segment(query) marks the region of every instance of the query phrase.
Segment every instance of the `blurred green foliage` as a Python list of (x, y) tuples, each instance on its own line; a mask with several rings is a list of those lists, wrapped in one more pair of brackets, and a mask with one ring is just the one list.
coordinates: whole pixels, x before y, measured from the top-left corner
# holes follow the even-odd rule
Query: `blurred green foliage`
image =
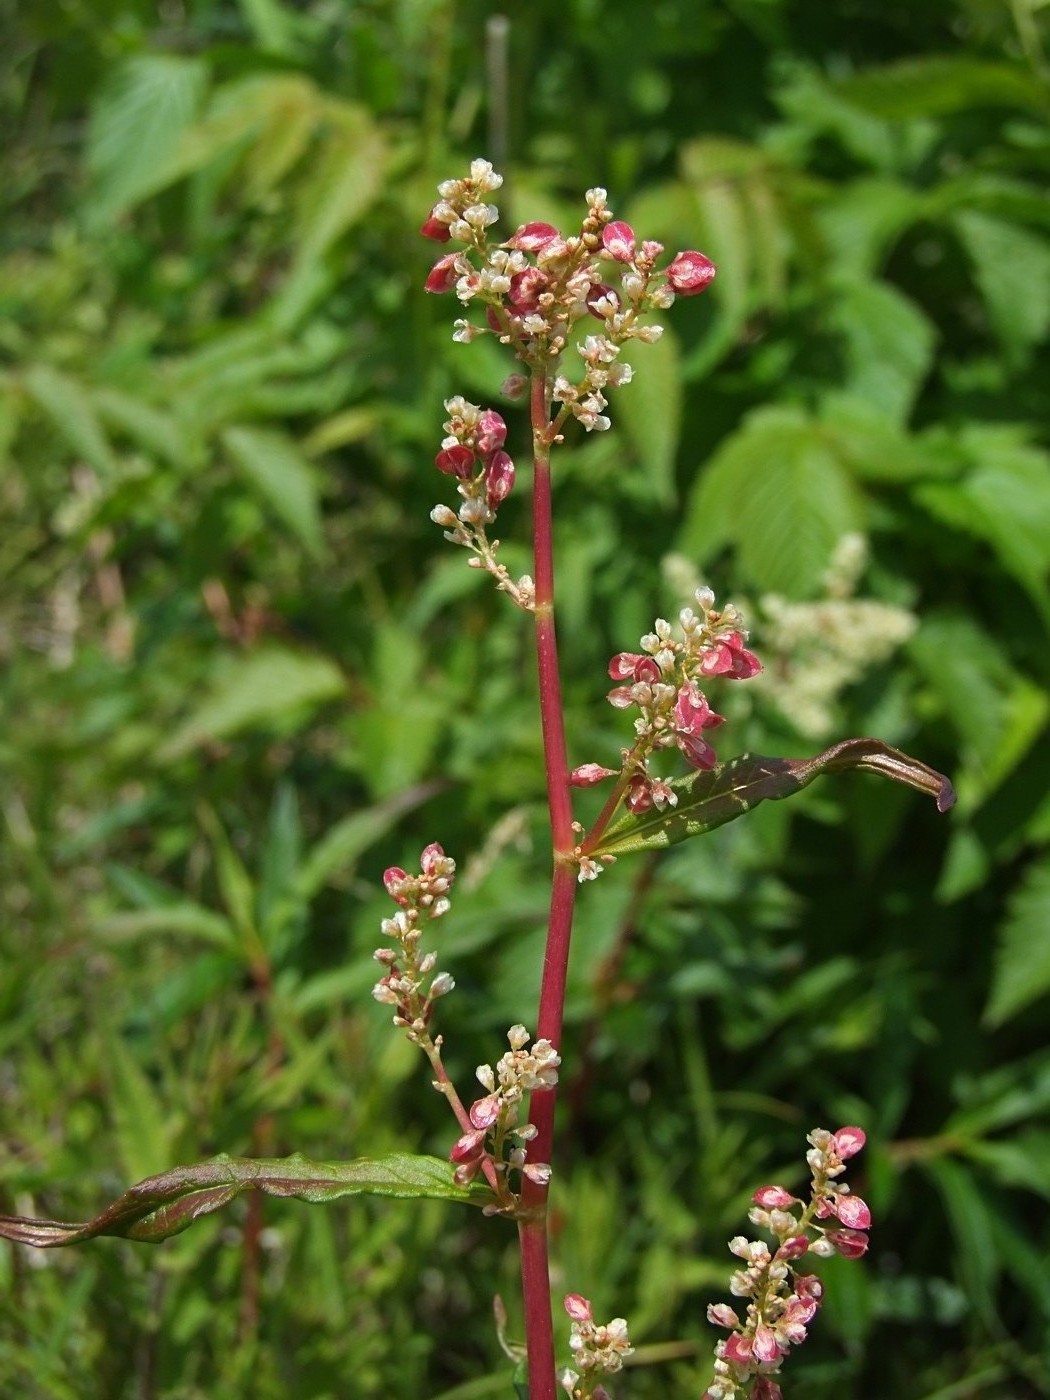
[[(625, 859), (584, 894), (573, 966), (556, 1213), (557, 1282), (630, 1319), (639, 1352), (623, 1396), (697, 1395), (709, 1374), (708, 1300), (724, 1296), (734, 1235), (756, 1184), (796, 1173), (806, 1129), (862, 1122), (872, 1145), (853, 1176), (877, 1215), (870, 1259), (834, 1270), (821, 1319), (786, 1382), (805, 1398), (1050, 1396), (1050, 1175), (1048, 673), (1050, 614), (1050, 94), (1046, 4), (1036, 0), (673, 0), (647, 8), (542, 0), (510, 15), (508, 217), (571, 222), (594, 183), (643, 234), (714, 256), (721, 273), (709, 296), (680, 306), (614, 406), (614, 432), (564, 449), (558, 482), (561, 617), (573, 762), (613, 758), (623, 736), (604, 700), (606, 660), (681, 602), (682, 557), (725, 597), (750, 600), (775, 681), (738, 707), (721, 747), (801, 755), (846, 734), (874, 733), (953, 775), (961, 798), (951, 818), (873, 778), (835, 779), (653, 861)], [(0, 283), (2, 961), (0, 965), (0, 1197), (6, 1210), (85, 1219), (137, 1177), (215, 1152), (347, 1156), (395, 1149), (447, 1152), (451, 1122), (370, 996), (381, 870), (439, 838), (464, 872), (442, 959), (460, 986), (444, 1010), (450, 1065), (464, 1086), (511, 1022), (534, 1015), (547, 862), (529, 633), (427, 520), (444, 484), (430, 469), (447, 393), (492, 403), (505, 369), (489, 343), (452, 347), (447, 304), (420, 294), (428, 255), (415, 233), (436, 183), (489, 153), (484, 4), (443, 0), (202, 0), (4, 1), (0, 108), (6, 129)], [(0, 1389), (27, 1399), (508, 1395), (512, 1386), (487, 1313), (496, 1288), (517, 1307), (512, 1232), (441, 1203), (238, 1207), (155, 1250), (110, 1241), (43, 1256), (0, 1254)], [(845, 535), (871, 544), (858, 595), (914, 615), (911, 637), (825, 695), (825, 715), (802, 722), (808, 676), (828, 667), (826, 574)], [(773, 620), (784, 604), (811, 608), (805, 662), (778, 653)], [(507, 562), (527, 568), (523, 504), (504, 509)]]

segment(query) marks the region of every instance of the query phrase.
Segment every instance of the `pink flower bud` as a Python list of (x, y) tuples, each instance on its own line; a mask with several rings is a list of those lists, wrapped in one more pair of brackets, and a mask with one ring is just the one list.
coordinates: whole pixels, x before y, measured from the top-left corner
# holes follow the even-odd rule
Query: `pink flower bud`
[(725, 1359), (731, 1363), (739, 1366), (746, 1367), (750, 1365), (752, 1354), (752, 1340), (740, 1333), (735, 1332), (725, 1340), (723, 1346)]
[(500, 389), (501, 396), (516, 402), (523, 397), (529, 386), (528, 376), (512, 372), (504, 381)]
[(504, 246), (522, 252), (537, 252), (548, 243), (560, 236), (558, 230), (552, 225), (541, 222), (531, 222), (519, 227)]
[(447, 242), (451, 240), (451, 233), (448, 224), (434, 216), (434, 209), (438, 206), (434, 206), (419, 231), (423, 237), (434, 241)]
[(678, 254), (667, 268), (668, 282), (676, 293), (686, 296), (699, 294), (704, 291), (716, 275), (715, 265), (704, 255), (696, 251), (687, 251)]
[(751, 1400), (783, 1400), (783, 1393), (781, 1387), (767, 1376), (759, 1376), (751, 1392)]
[(614, 221), (605, 226), (602, 236), (603, 245), (611, 257), (622, 263), (630, 263), (634, 257), (636, 244), (634, 231), (629, 224), (623, 221)]
[(651, 656), (623, 652), (618, 654), (611, 659), (608, 668), (608, 675), (615, 680), (630, 680), (634, 682), (654, 683), (661, 678), (660, 666)]
[(475, 1129), (485, 1130), (492, 1126), (499, 1118), (501, 1102), (498, 1094), (493, 1093), (474, 1102), (469, 1111), (470, 1120)]
[(522, 1174), (536, 1185), (545, 1186), (549, 1185), (552, 1175), (552, 1169), (549, 1163), (528, 1163), (522, 1169)]
[(866, 1142), (866, 1135), (860, 1127), (845, 1127), (840, 1129), (833, 1135), (832, 1144), (832, 1149), (840, 1160), (846, 1160), (855, 1155), (863, 1148)]
[(727, 679), (748, 679), (763, 669), (756, 655), (745, 648), (742, 633), (734, 632), (716, 642), (706, 651), (701, 659), (699, 669), (703, 675), (726, 675)]
[(752, 1198), (754, 1203), (767, 1209), (781, 1209), (797, 1203), (798, 1199), (781, 1187), (776, 1185), (770, 1185), (757, 1189)]
[(491, 456), (485, 470), (486, 500), (490, 509), (495, 510), (509, 495), (513, 486), (515, 475), (514, 463), (505, 451), (496, 451)]
[(504, 419), (496, 410), (486, 409), (479, 415), (475, 437), (476, 448), (485, 457), (503, 447), (507, 433), (507, 426)]
[(449, 1154), (450, 1161), (457, 1164), (463, 1164), (477, 1161), (483, 1153), (483, 1147), (485, 1135), (484, 1131), (479, 1130), (461, 1136), (453, 1146)]
[(835, 1231), (826, 1232), (826, 1238), (834, 1247), (837, 1253), (848, 1259), (860, 1258), (866, 1253), (869, 1246), (869, 1240), (867, 1234), (849, 1229)]
[(755, 1359), (764, 1364), (769, 1364), (776, 1360), (780, 1354), (780, 1347), (775, 1333), (771, 1327), (764, 1323), (760, 1323), (756, 1329), (752, 1346), (752, 1352)]
[(786, 1238), (780, 1245), (777, 1252), (777, 1258), (781, 1260), (791, 1260), (802, 1256), (809, 1250), (809, 1239), (803, 1233)]
[(654, 800), (649, 782), (640, 775), (631, 780), (624, 799), (628, 810), (635, 814), (649, 810), (654, 804)]
[(405, 871), (398, 867), (391, 867), (384, 872), (383, 879), (384, 885), (387, 891), (396, 902), (404, 908), (409, 902), (400, 892), (402, 887), (409, 877)]
[(459, 274), (456, 268), (457, 254), (453, 253), (444, 256), (435, 263), (425, 281), (424, 287), (427, 292), (437, 294), (447, 293), (454, 287), (458, 279)]
[(540, 294), (547, 288), (549, 280), (545, 274), (537, 268), (529, 267), (511, 277), (507, 299), (517, 314), (524, 315), (538, 310)]
[(461, 444), (457, 444), (449, 448), (443, 449), (435, 456), (435, 465), (440, 472), (463, 479), (472, 476), (475, 463), (474, 453), (467, 447)]
[(591, 762), (580, 765), (570, 773), (570, 783), (575, 786), (584, 787), (595, 785), (607, 778), (615, 775), (615, 771), (604, 767), (595, 762)]
[(867, 1230), (871, 1224), (871, 1215), (869, 1207), (860, 1197), (851, 1194), (837, 1196), (834, 1206), (834, 1212), (841, 1223), (850, 1228), (860, 1230)]
[(707, 1307), (707, 1319), (714, 1325), (729, 1329), (733, 1329), (739, 1325), (739, 1318), (733, 1308), (725, 1304), (712, 1304)]
[(422, 852), (420, 859), (421, 869), (426, 876), (432, 876), (436, 871), (438, 863), (445, 860), (445, 852), (439, 843), (435, 842), (427, 845)]
[(578, 1294), (569, 1294), (564, 1297), (564, 1307), (566, 1312), (573, 1321), (583, 1323), (589, 1322), (593, 1319), (592, 1305), (589, 1300)]

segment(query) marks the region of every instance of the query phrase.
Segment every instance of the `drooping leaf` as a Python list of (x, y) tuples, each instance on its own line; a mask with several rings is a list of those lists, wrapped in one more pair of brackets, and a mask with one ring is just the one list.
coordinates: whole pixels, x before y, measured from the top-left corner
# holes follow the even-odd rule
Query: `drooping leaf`
[(312, 558), (317, 559), (323, 554), (322, 528), (314, 469), (291, 439), (277, 432), (241, 426), (228, 428), (223, 434), (223, 442), (237, 466), (279, 517), (294, 533)]
[(998, 942), (990, 992), (983, 1019), (990, 1028), (997, 1028), (1033, 1002), (1050, 992), (1050, 863), (1032, 867), (1023, 882), (1013, 894), (1006, 917), (998, 931)]
[(818, 776), (856, 769), (875, 772), (934, 797), (939, 811), (947, 811), (955, 801), (951, 782), (943, 775), (877, 739), (857, 738), (839, 743), (806, 760), (743, 755), (706, 772), (698, 771), (670, 783), (679, 800), (676, 808), (661, 812), (654, 808), (642, 814), (625, 814), (608, 829), (590, 855), (618, 855), (646, 849), (666, 848), (734, 820), (766, 800), (779, 800), (804, 789)]
[(207, 740), (221, 740), (255, 725), (284, 727), (301, 714), (341, 695), (346, 685), (336, 664), (319, 655), (269, 646), (232, 661), (192, 713), (161, 748), (159, 756), (163, 762), (178, 758)]
[(136, 1184), (91, 1221), (75, 1223), (0, 1215), (0, 1237), (43, 1248), (74, 1244), (105, 1235), (155, 1243), (181, 1232), (199, 1219), (223, 1207), (245, 1191), (257, 1190), (274, 1197), (298, 1199), (313, 1203), (328, 1203), (346, 1196), (366, 1194), (405, 1199), (430, 1198), (484, 1205), (492, 1196), (485, 1186), (457, 1186), (451, 1163), (437, 1158), (395, 1152), (379, 1159), (360, 1158), (342, 1162), (315, 1162), (299, 1154), (279, 1159), (240, 1159), (222, 1155), (203, 1163), (172, 1169)]

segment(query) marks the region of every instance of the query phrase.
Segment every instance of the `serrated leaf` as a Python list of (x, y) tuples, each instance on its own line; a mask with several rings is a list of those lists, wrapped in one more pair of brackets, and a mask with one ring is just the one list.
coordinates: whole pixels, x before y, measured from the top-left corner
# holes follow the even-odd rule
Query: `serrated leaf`
[(99, 223), (109, 223), (139, 201), (168, 184), (167, 168), (179, 144), (195, 117), (207, 80), (207, 67), (198, 59), (154, 53), (132, 56), (112, 72), (94, 105), (89, 126), (87, 165), (94, 179), (91, 219)]
[(675, 497), (674, 472), (681, 427), (682, 392), (679, 345), (666, 325), (662, 337), (653, 345), (637, 344), (637, 348), (621, 357), (636, 370), (631, 382), (617, 393), (613, 410), (640, 461), (645, 478), (647, 497), (655, 504), (670, 505)]
[(1015, 106), (1045, 112), (1047, 107), (1045, 87), (1036, 76), (1018, 65), (963, 57), (933, 57), (908, 59), (840, 81), (837, 88), (849, 101), (879, 116), (894, 119), (923, 118), (982, 105)]
[(289, 526), (312, 558), (318, 559), (324, 554), (320, 509), (313, 467), (290, 438), (274, 431), (245, 427), (231, 427), (222, 434), (222, 441), (240, 470), (285, 524)]
[(706, 464), (693, 495), (677, 549), (704, 564), (726, 543), (735, 545), (739, 564), (751, 588), (798, 598), (818, 595), (833, 551), (843, 536), (861, 528), (861, 509), (852, 484), (837, 456), (835, 438), (818, 422), (794, 407), (777, 406), (754, 411)]
[(464, 1187), (455, 1184), (453, 1164), (441, 1159), (397, 1153), (380, 1158), (361, 1158), (343, 1162), (315, 1162), (299, 1154), (280, 1159), (239, 1159), (221, 1155), (207, 1162), (174, 1169), (149, 1178), (132, 1187), (95, 1218), (83, 1224), (0, 1215), (0, 1237), (43, 1248), (71, 1245), (102, 1236), (114, 1236), (152, 1243), (167, 1239), (251, 1189), (275, 1197), (325, 1204), (351, 1195), (368, 1194), (402, 1199), (429, 1198), (483, 1205), (492, 1199), (490, 1191), (479, 1185)]
[(1009, 222), (974, 210), (960, 210), (952, 216), (951, 222), (971, 264), (973, 276), (987, 307), (990, 322), (1006, 350), (1016, 359), (1022, 358), (1025, 351), (1044, 337), (1050, 324), (1050, 244), (1045, 237)]
[(779, 800), (797, 793), (821, 775), (856, 769), (878, 773), (934, 797), (941, 812), (954, 805), (954, 792), (948, 779), (928, 766), (876, 739), (856, 738), (836, 744), (809, 759), (788, 759), (745, 754), (705, 772), (698, 771), (670, 783), (678, 799), (677, 807), (662, 812), (654, 808), (638, 815), (627, 813), (614, 823), (595, 846), (586, 848), (586, 853), (595, 857), (666, 848), (735, 820), (766, 800)]
[(851, 282), (840, 289), (829, 317), (842, 336), (846, 345), (844, 388), (857, 397), (865, 400), (893, 422), (904, 423), (931, 365), (935, 333), (930, 322), (910, 299), (886, 283), (865, 280)]
[(196, 709), (161, 748), (159, 755), (162, 762), (179, 758), (204, 741), (224, 739), (253, 726), (287, 726), (290, 720), (344, 693), (346, 683), (337, 665), (322, 656), (269, 646), (235, 659), (225, 668)]
[(985, 1024), (994, 1030), (1050, 991), (1050, 863), (1033, 867), (1011, 897), (1006, 916), (997, 933), (997, 945), (990, 991), (983, 1018)]

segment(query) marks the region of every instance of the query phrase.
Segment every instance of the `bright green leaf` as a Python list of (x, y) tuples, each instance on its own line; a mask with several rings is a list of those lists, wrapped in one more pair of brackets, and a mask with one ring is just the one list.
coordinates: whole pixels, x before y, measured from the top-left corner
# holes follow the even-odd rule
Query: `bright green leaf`
[(319, 559), (324, 551), (320, 510), (313, 467), (290, 438), (274, 431), (245, 427), (230, 427), (222, 434), (223, 442), (242, 473), (298, 538), (312, 559)]
[(997, 933), (997, 945), (991, 987), (984, 1015), (984, 1022), (993, 1029), (999, 1027), (1033, 1002), (1050, 992), (1050, 862), (1030, 867), (1025, 878), (1012, 895), (1005, 918)]

